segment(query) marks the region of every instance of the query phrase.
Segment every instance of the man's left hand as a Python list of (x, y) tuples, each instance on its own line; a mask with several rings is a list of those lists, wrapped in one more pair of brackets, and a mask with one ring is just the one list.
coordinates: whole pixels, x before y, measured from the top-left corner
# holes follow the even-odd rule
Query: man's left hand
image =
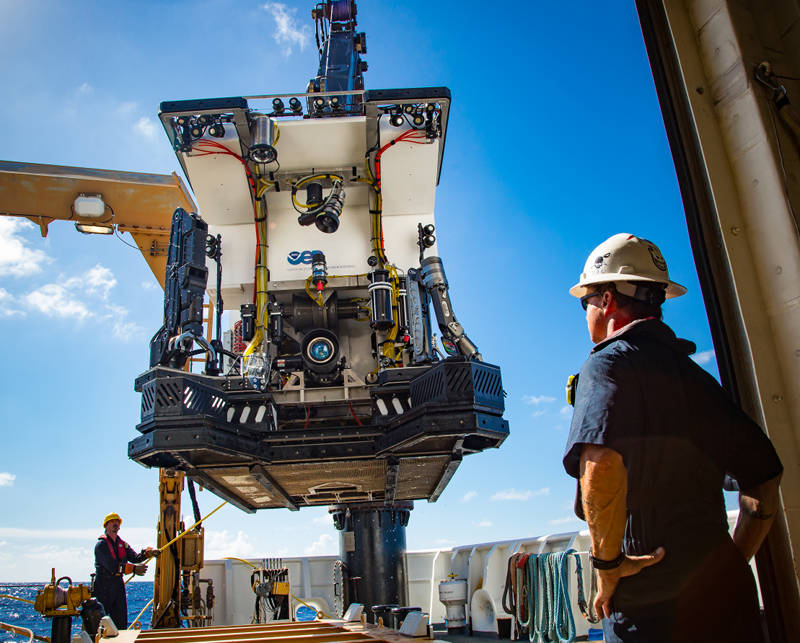
[(622, 563), (616, 568), (609, 570), (597, 570), (598, 578), (598, 592), (594, 601), (594, 608), (597, 616), (609, 618), (611, 614), (610, 601), (615, 591), (620, 578), (638, 574), (642, 569), (659, 563), (665, 555), (665, 550), (662, 546), (649, 555), (639, 556), (626, 556)]

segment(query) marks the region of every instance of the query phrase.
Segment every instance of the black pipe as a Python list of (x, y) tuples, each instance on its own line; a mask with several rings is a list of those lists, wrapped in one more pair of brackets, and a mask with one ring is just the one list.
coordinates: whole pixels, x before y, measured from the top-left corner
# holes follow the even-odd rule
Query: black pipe
[(388, 504), (377, 502), (336, 506), (331, 510), (336, 528), (340, 531), (340, 554), (349, 576), (350, 601), (364, 604), (367, 617), (373, 623), (372, 606), (382, 604), (407, 605), (408, 595), (406, 556), (406, 528), (414, 502), (407, 501)]

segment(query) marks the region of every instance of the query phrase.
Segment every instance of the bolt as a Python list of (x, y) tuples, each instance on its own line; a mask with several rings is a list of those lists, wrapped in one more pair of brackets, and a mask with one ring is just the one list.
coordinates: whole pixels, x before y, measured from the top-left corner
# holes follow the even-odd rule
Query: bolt
[(773, 394), (772, 399), (773, 402), (778, 403), (782, 401), (783, 400), (783, 396), (779, 394)]
[(734, 226), (730, 228), (733, 235), (738, 235), (740, 231), (740, 229), (738, 226)]

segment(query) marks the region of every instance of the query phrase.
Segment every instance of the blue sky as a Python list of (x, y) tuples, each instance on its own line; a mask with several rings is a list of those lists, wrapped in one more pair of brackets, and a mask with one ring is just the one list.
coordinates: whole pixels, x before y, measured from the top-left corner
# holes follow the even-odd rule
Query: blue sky
[[(564, 380), (577, 370), (591, 347), (579, 303), (567, 294), (591, 249), (613, 233), (628, 231), (659, 243), (674, 279), (690, 288), (688, 295), (665, 305), (665, 320), (681, 335), (697, 342), (701, 363), (716, 374), (711, 342), (691, 254), (678, 189), (633, 2), (548, 4), (451, 1), (421, 5), (389, 1), (361, 0), (358, 25), (367, 33), (367, 88), (449, 86), (453, 102), (437, 204), (437, 235), (457, 316), (486, 359), (502, 366), (511, 436), (499, 450), (468, 457), (437, 504), (417, 503), (406, 535), (413, 550), (581, 529), (571, 510), (575, 486), (559, 464), (571, 414), (564, 402)], [(140, 416), (132, 381), (148, 366), (148, 339), (161, 324), (162, 294), (140, 254), (112, 238), (79, 235), (69, 224), (53, 224), (45, 240), (34, 226), (0, 216), (0, 331), (6, 337), (0, 403), (3, 409), (0, 460), (0, 581), (47, 580), (51, 565), (76, 579), (88, 578), (101, 517), (112, 510), (124, 515), (122, 536), (137, 546), (154, 545), (158, 503), (157, 473), (127, 460), (126, 450)], [(159, 101), (302, 90), (317, 68), (309, 0), (264, 3), (235, 0), (195, 2), (81, 2), (0, 0), (0, 68), (2, 140), (0, 159), (160, 173), (181, 172), (157, 118)], [(249, 516), (227, 506), (207, 523), (207, 556), (272, 556), (338, 552), (338, 537), (324, 509), (268, 511)], [(206, 491), (198, 496), (204, 514), (220, 500)]]

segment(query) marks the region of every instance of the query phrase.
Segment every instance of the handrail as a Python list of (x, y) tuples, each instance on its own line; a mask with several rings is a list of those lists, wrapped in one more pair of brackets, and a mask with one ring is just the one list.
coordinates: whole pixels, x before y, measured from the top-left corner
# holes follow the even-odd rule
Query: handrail
[(30, 629), (0, 622), (0, 629), (1, 629), (17, 634), (28, 637), (28, 643), (32, 643), (33, 639), (45, 642), (50, 643), (50, 638), (36, 635)]

